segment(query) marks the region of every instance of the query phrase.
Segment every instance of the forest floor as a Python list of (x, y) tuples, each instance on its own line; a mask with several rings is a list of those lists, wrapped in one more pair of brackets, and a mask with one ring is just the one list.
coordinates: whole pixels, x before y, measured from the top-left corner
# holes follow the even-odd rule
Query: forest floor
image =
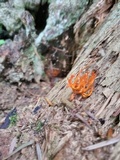
[[(82, 117), (87, 118), (87, 124), (82, 122), (77, 115), (77, 111), (80, 110), (79, 103), (80, 102), (76, 99), (77, 106), (72, 111), (66, 106), (62, 104), (57, 105), (53, 106), (49, 100), (45, 98), (47, 94), (51, 89), (50, 83), (45, 82), (41, 82), (39, 85), (35, 83), (28, 83), (30, 84), (23, 83), (19, 86), (6, 83), (0, 83), (0, 107), (1, 105), (0, 114), (0, 122), (1, 126), (0, 133), (0, 160), (5, 159), (3, 158), (14, 160), (36, 160), (40, 158), (41, 156), (43, 160), (55, 159), (53, 160), (78, 160), (82, 159), (102, 160), (107, 160), (114, 147), (105, 147), (91, 151), (83, 151), (82, 148), (91, 144), (92, 144), (92, 140), (95, 143), (106, 139), (106, 135), (102, 135), (102, 131), (97, 132), (98, 135), (95, 135), (95, 128), (97, 128), (99, 124), (98, 122), (89, 118), (83, 110), (81, 113)], [(18, 147), (17, 153), (14, 154), (14, 149), (15, 151)], [(13, 156), (8, 157), (12, 152)]]
[[(99, 12), (101, 16), (108, 7), (105, 0), (98, 8), (98, 15), (95, 7), (93, 7), (83, 19), (85, 25), (84, 29), (81, 33), (81, 28), (79, 25), (75, 39), (84, 46), (83, 50), (79, 54), (80, 45), (77, 51), (78, 56), (75, 62), (77, 66), (73, 65), (76, 72), (78, 68), (90, 65), (92, 70), (99, 70), (98, 75), (95, 80), (94, 91), (89, 97), (83, 98), (79, 95), (76, 95), (72, 102), (63, 95), (59, 98), (59, 91), (63, 89), (63, 85), (56, 85), (56, 88), (52, 90), (53, 84), (46, 81), (41, 81), (38, 85), (38, 81), (42, 78), (36, 77), (35, 79), (35, 69), (41, 73), (40, 57), (36, 50), (33, 46), (26, 50), (29, 43), (31, 43), (22, 31), (16, 35), (14, 39), (7, 42), (8, 44), (0, 48), (0, 126), (0, 160), (70, 160), (112, 160), (111, 155), (114, 151), (115, 146), (114, 143), (120, 141), (119, 132), (120, 134), (119, 120), (120, 108), (119, 110), (120, 95), (117, 89), (119, 86), (119, 44), (119, 19), (115, 18), (119, 16), (119, 4), (112, 10), (110, 10), (110, 16), (104, 22), (98, 23)], [(47, 98), (49, 91), (56, 91), (57, 86), (59, 90), (55, 96), (58, 103), (54, 104), (51, 100)], [(65, 36), (60, 44), (64, 46), (72, 46), (73, 38), (70, 44), (66, 42), (69, 37)], [(62, 66), (68, 67), (70, 65), (61, 57)], [(48, 53), (56, 53), (57, 48), (48, 49)], [(64, 92), (67, 87), (66, 77), (64, 80)], [(106, 146), (107, 142), (112, 142), (118, 138), (119, 139), (110, 145)], [(104, 142), (103, 147), (99, 148), (100, 142)], [(94, 149), (88, 150), (95, 144), (97, 144)], [(71, 47), (71, 52), (75, 49), (76, 45)], [(37, 83), (29, 82), (34, 79), (34, 81), (38, 79)], [(48, 70), (52, 65), (50, 60), (50, 67), (48, 64)], [(92, 13), (93, 19), (89, 18)], [(87, 41), (86, 46), (82, 43)], [(101, 116), (96, 116), (97, 111), (99, 114)], [(111, 0), (110, 9), (113, 4)], [(60, 55), (63, 53), (60, 48)], [(89, 31), (91, 38), (89, 41)], [(91, 65), (93, 61), (95, 65)], [(34, 74), (34, 78), (30, 76)], [(90, 22), (87, 25), (86, 21)], [(53, 92), (53, 98), (55, 92)]]
[[(40, 85), (33, 83), (27, 84), (25, 83), (20, 86), (14, 85), (12, 85), (8, 83), (2, 83), (1, 81), (0, 86), (0, 128), (1, 126), (0, 133), (0, 160), (1, 160), (8, 155), (10, 149), (11, 149), (12, 146), (14, 149), (21, 144), (32, 139), (34, 139), (35, 135), (39, 136), (40, 126), (36, 123), (40, 123), (39, 119), (38, 121), (39, 112), (41, 105), (39, 102), (40, 98), (45, 96), (49, 91), (51, 87), (48, 83), (42, 82), (41, 81)], [(35, 159), (36, 156), (26, 151), (25, 151), (27, 155), (26, 154), (26, 159), (31, 159), (31, 160)], [(21, 158), (17, 158), (20, 156), (15, 156), (10, 159), (25, 159), (23, 155)], [(17, 139), (16, 144), (11, 144), (14, 138), (16, 138)], [(12, 114), (11, 112), (16, 109), (16, 112)], [(11, 120), (8, 116), (11, 113)], [(31, 155), (31, 158), (28, 157)]]

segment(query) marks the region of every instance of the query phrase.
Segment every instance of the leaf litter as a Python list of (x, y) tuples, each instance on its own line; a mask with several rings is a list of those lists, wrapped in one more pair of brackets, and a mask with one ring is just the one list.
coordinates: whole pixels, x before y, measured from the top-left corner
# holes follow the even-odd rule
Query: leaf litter
[[(58, 160), (72, 160), (74, 159), (78, 160), (82, 158), (81, 157), (87, 160), (86, 156), (91, 157), (87, 159), (100, 160), (106, 160), (106, 156), (108, 158), (113, 149), (113, 146), (109, 147), (110, 146), (106, 147), (106, 144), (110, 145), (115, 143), (119, 141), (118, 138), (116, 141), (117, 133), (117, 128), (113, 128), (116, 130), (112, 135), (113, 138), (107, 141), (105, 140), (106, 136), (105, 132), (101, 129), (102, 125), (99, 120), (99, 119), (94, 116), (94, 112), (91, 110), (89, 110), (89, 106), (87, 103), (91, 98), (90, 96), (86, 101), (87, 104), (83, 103), (84, 99), (78, 99), (78, 96), (71, 102), (60, 103), (56, 105), (48, 99), (46, 99), (46, 95), (51, 88), (50, 84), (43, 82), (40, 84), (36, 84), (32, 83), (28, 85), (24, 83), (20, 86), (12, 86), (1, 84), (2, 88), (1, 97), (5, 97), (4, 102), (2, 99), (0, 122), (0, 124), (4, 123), (3, 118), (8, 115), (11, 109), (16, 107), (18, 117), (16, 125), (0, 130), (1, 140), (0, 150), (2, 154), (2, 159), (10, 159), (14, 160), (21, 159), (19, 160), (28, 159), (32, 160), (34, 159), (51, 160), (49, 159)], [(91, 147), (95, 150), (88, 152), (84, 150), (92, 150)], [(10, 99), (9, 95), (10, 95), (16, 98)], [(72, 107), (67, 106), (68, 103), (72, 104)], [(3, 150), (7, 149), (4, 153), (3, 151)], [(101, 133), (96, 136), (97, 133)], [(82, 105), (85, 104), (85, 107)]]

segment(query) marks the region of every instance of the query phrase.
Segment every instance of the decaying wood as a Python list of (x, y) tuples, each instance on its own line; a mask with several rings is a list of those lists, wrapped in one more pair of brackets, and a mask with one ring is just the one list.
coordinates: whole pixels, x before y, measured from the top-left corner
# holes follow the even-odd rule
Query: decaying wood
[[(70, 89), (67, 85), (67, 80), (70, 76), (71, 74), (75, 74), (79, 72), (81, 68), (82, 69), (86, 68), (89, 70), (95, 70), (97, 74), (97, 78), (96, 76), (94, 91), (90, 97), (85, 99), (83, 98), (80, 99), (80, 108), (84, 108), (84, 110), (86, 109), (90, 112), (94, 113), (94, 116), (97, 120), (101, 118), (105, 121), (104, 125), (100, 126), (100, 130), (102, 130), (102, 134), (104, 134), (105, 135), (109, 127), (112, 126), (115, 119), (115, 117), (113, 117), (115, 111), (119, 110), (120, 104), (120, 44), (119, 46), (120, 38), (120, 2), (117, 2), (109, 13), (108, 17), (106, 17), (105, 21), (99, 25), (95, 28), (94, 32), (89, 39), (82, 48), (81, 50), (77, 51), (78, 55), (71, 70), (69, 74), (51, 90), (47, 96), (48, 99), (53, 103), (58, 105), (59, 104), (66, 104), (69, 108), (76, 107), (76, 103), (75, 105), (74, 102), (69, 102), (69, 98), (72, 92), (71, 87)], [(111, 158), (111, 160), (115, 159), (116, 160), (120, 158), (114, 158), (120, 156), (115, 154), (120, 154), (120, 151), (116, 152), (118, 153), (114, 152)], [(117, 133), (116, 131), (116, 137), (117, 135), (118, 131)], [(87, 158), (82, 158), (85, 159)]]
[(96, 19), (101, 16), (103, 16), (101, 15), (105, 13), (103, 12), (105, 12), (112, 6), (113, 2), (113, 0), (108, 0), (110, 1), (106, 0), (99, 0), (101, 1), (97, 1), (97, 2), (92, 4), (90, 7), (90, 8), (82, 17), (76, 24), (74, 28), (75, 32), (83, 25), (89, 21), (89, 19), (95, 17)]
[[(93, 94), (89, 98), (82, 100), (82, 106), (86, 106), (89, 104), (89, 108), (90, 110), (94, 109), (95, 111), (95, 115), (97, 115), (97, 118), (103, 118), (107, 121), (113, 113), (115, 111), (119, 108), (120, 88), (120, 47), (119, 43), (120, 39), (120, 19), (115, 17), (120, 17), (120, 3), (116, 3), (118, 4), (115, 4), (106, 20), (95, 30), (94, 34), (90, 37), (88, 41), (84, 46), (79, 52), (78, 56), (75, 61), (72, 69), (66, 78), (57, 84), (49, 93), (47, 97), (56, 104), (61, 103), (61, 102), (63, 98), (68, 100), (71, 93), (71, 89), (67, 87), (67, 79), (71, 74), (75, 74), (81, 69), (87, 66), (89, 70), (96, 70), (98, 74), (96, 80), (95, 88)], [(111, 121), (110, 121), (103, 126), (103, 128), (107, 125), (111, 123)], [(99, 112), (99, 111), (104, 105), (103, 111)], [(109, 91), (108, 95), (113, 95), (111, 96), (106, 96), (108, 91)], [(105, 96), (104, 93), (106, 94)]]
[(94, 32), (95, 27), (102, 23), (109, 14), (110, 8), (114, 5), (115, 1), (113, 0), (99, 0), (101, 1), (96, 1), (92, 4), (87, 12), (85, 12), (78, 22), (75, 24), (74, 29), (75, 34), (75, 38), (76, 44), (77, 42), (80, 46), (80, 47), (84, 45), (84, 44), (88, 39), (90, 35)]

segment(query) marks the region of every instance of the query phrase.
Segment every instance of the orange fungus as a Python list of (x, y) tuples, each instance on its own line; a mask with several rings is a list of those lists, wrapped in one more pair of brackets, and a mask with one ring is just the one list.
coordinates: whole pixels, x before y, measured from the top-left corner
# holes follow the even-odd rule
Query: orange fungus
[(72, 91), (73, 89), (73, 93), (77, 94), (81, 94), (82, 96), (82, 97), (86, 98), (90, 96), (91, 96), (92, 93), (94, 88), (94, 82), (96, 77), (96, 73), (94, 71), (90, 72), (85, 72), (87, 73), (82, 74), (82, 71), (80, 70), (77, 75), (71, 75), (69, 79), (68, 80), (68, 86), (71, 87)]

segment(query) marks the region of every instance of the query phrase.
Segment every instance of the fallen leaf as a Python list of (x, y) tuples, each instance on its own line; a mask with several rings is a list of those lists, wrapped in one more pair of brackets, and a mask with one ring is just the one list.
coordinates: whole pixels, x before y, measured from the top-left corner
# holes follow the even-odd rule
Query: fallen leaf
[(17, 138), (15, 136), (11, 142), (9, 152), (10, 155), (14, 150), (17, 145)]
[(42, 160), (42, 153), (40, 147), (40, 146), (37, 142), (36, 144), (36, 149), (38, 160)]
[(112, 138), (114, 131), (114, 129), (113, 128), (109, 128), (106, 135), (107, 136), (107, 140), (108, 139)]
[(119, 137), (113, 138), (109, 140), (105, 141), (92, 145), (88, 146), (84, 148), (81, 149), (83, 150), (87, 150), (88, 151), (96, 149), (107, 146), (113, 144), (114, 144), (120, 141), (120, 135)]

